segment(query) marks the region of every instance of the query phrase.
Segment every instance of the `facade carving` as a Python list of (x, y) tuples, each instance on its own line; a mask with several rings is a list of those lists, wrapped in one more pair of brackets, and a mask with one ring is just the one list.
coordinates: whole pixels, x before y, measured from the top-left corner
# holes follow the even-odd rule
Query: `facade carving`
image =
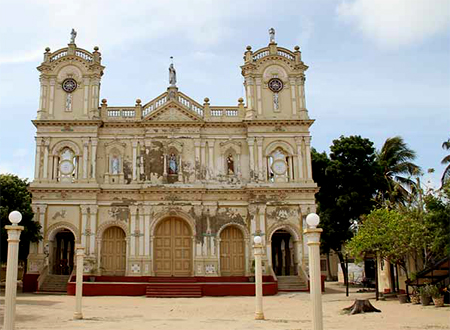
[(309, 128), (313, 123), (306, 108), (304, 74), (308, 67), (304, 64), (298, 46), (294, 50), (278, 47), (273, 36), (268, 46), (255, 51), (248, 46), (241, 66), (247, 100), (240, 99), (234, 106), (214, 106), (207, 97), (202, 104), (182, 93), (176, 85), (175, 69), (172, 63), (167, 91), (145, 103), (138, 99), (134, 105), (120, 107), (109, 105), (106, 99), (100, 100), (100, 83), (105, 69), (98, 47), (92, 52), (77, 47), (74, 36), (68, 47), (52, 52), (47, 47), (43, 63), (39, 66), (41, 90), (37, 117), (33, 122), (37, 129), (36, 140), (35, 177), (31, 185), (36, 220), (41, 223), (45, 241), (30, 247), (30, 272), (40, 272), (45, 264), (49, 264), (49, 272), (67, 270), (51, 264), (61, 260), (60, 244), (71, 238), (84, 246), (92, 269), (85, 267), (86, 271), (102, 274), (134, 276), (230, 276), (251, 274), (253, 254), (252, 249), (254, 235), (262, 235), (266, 251), (264, 262), (264, 274), (303, 276), (307, 261), (303, 233), (303, 215), (315, 210), (316, 184), (312, 181)]

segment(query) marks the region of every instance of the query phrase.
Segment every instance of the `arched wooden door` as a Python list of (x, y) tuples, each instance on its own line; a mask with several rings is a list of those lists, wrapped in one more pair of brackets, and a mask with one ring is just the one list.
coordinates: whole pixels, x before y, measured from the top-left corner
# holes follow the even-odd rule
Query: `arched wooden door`
[(168, 218), (160, 223), (155, 230), (154, 247), (154, 268), (156, 276), (192, 276), (192, 235), (188, 224), (183, 219), (177, 218)]
[(102, 238), (101, 256), (101, 260), (102, 274), (106, 275), (121, 276), (125, 276), (126, 264), (126, 247), (125, 232), (119, 227), (115, 226), (109, 228), (104, 231)]
[(245, 275), (245, 249), (244, 238), (241, 230), (233, 226), (229, 226), (223, 230), (220, 236), (221, 239), (220, 244), (220, 258), (221, 276), (241, 276)]

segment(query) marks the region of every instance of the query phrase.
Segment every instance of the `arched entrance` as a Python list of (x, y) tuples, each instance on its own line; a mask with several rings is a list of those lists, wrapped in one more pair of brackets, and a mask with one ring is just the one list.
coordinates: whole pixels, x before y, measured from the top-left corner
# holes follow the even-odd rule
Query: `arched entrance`
[(241, 276), (245, 275), (245, 253), (244, 236), (241, 230), (234, 226), (229, 226), (222, 231), (220, 235), (220, 260), (221, 276)]
[(171, 217), (160, 222), (155, 229), (154, 246), (154, 270), (156, 276), (188, 276), (192, 275), (192, 234), (189, 226), (187, 222), (180, 218), (175, 217)]
[(126, 247), (125, 232), (121, 228), (116, 226), (112, 226), (105, 230), (102, 236), (101, 257), (102, 274), (107, 275), (117, 276), (121, 276), (125, 275), (126, 265)]
[(74, 254), (75, 238), (73, 234), (69, 229), (63, 229), (57, 233), (56, 233), (52, 247), (53, 249), (52, 268), (51, 270), (53, 274), (60, 275), (70, 275), (73, 269), (74, 265)]
[(279, 229), (273, 233), (271, 240), (272, 260), (272, 265), (274, 271), (277, 276), (282, 276), (297, 275), (297, 271), (295, 253), (294, 241), (292, 235), (288, 231), (283, 229)]

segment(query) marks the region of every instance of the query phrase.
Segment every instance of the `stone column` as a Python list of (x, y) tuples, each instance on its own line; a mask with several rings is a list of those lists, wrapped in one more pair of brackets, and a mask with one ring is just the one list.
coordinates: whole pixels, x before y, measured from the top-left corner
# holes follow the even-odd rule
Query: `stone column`
[(250, 179), (252, 182), (256, 174), (254, 160), (255, 162), (254, 153), (254, 143), (255, 141), (253, 137), (249, 138), (247, 140), (249, 147), (249, 155), (250, 173)]
[(310, 282), (311, 288), (310, 295), (313, 307), (313, 330), (322, 330), (323, 328), (322, 306), (321, 291), (321, 283), (320, 260), (320, 235), (323, 229), (319, 228), (309, 228), (304, 231), (305, 235), (306, 234), (308, 242), (309, 258), (309, 262)]
[(22, 230), (24, 230), (24, 226), (19, 226), (16, 224), (4, 226), (8, 234), (8, 241), (7, 264), (5, 289), (5, 301), (4, 324), (3, 329), (8, 330), (15, 330), (15, 324), (16, 301), (17, 285), (18, 259), (20, 235)]
[(163, 153), (163, 175), (165, 179), (167, 176), (167, 154), (165, 153)]
[(262, 80), (261, 78), (255, 78), (256, 88), (256, 99), (257, 99), (256, 103), (257, 107), (257, 111), (258, 115), (261, 115), (262, 113), (262, 98), (261, 94), (262, 94), (261, 90)]
[(50, 142), (49, 139), (45, 139), (44, 142), (44, 152), (43, 171), (43, 179), (46, 180), (48, 179), (48, 169), (49, 151), (49, 146)]
[(136, 255), (136, 229), (137, 207), (135, 206), (131, 206), (129, 207), (131, 216), (130, 227), (130, 256), (133, 257)]
[(98, 206), (96, 205), (92, 205), (88, 208), (90, 208), (90, 234), (89, 239), (90, 237), (89, 255), (94, 256), (95, 250), (96, 229), (97, 227), (97, 218)]
[(91, 177), (94, 181), (95, 183), (96, 179), (96, 167), (97, 151), (98, 139), (96, 138), (92, 138), (91, 141), (92, 150), (91, 155), (91, 166), (92, 170), (91, 171)]
[[(45, 221), (45, 217), (47, 206), (48, 205), (39, 205), (39, 223), (41, 226), (41, 235), (44, 236)], [(40, 240), (38, 244), (38, 254), (44, 254), (44, 244), (43, 240)]]
[(215, 177), (214, 164), (214, 140), (208, 140), (208, 144), (209, 154), (208, 152), (209, 167), (210, 179), (212, 179)]
[(287, 179), (288, 182), (294, 181), (294, 177), (293, 162), (293, 158), (292, 156), (288, 156), (288, 162), (289, 170), (287, 174), (288, 178)]
[(292, 109), (292, 114), (295, 116), (297, 113), (297, 100), (296, 102), (297, 96), (296, 98), (295, 81), (296, 83), (295, 79), (290, 79), (291, 91)]
[(144, 209), (142, 206), (139, 210), (139, 256), (144, 256), (144, 233), (145, 229), (144, 226)]
[(151, 207), (145, 205), (144, 210), (145, 215), (144, 222), (144, 254), (146, 257), (150, 257), (150, 224), (152, 219), (151, 218)]
[(76, 244), (76, 268), (77, 266), (76, 273), (76, 308), (74, 314), (74, 319), (81, 319), (83, 318), (82, 311), (82, 297), (83, 283), (84, 251), (84, 247), (79, 245), (80, 244)]
[(252, 92), (254, 81), (253, 83), (253, 79), (250, 77), (245, 77), (246, 83), (247, 101), (247, 106), (249, 109), (253, 109), (253, 90)]
[(195, 150), (195, 159), (194, 166), (196, 173), (196, 179), (199, 177), (200, 165), (201, 164), (200, 159), (200, 142), (199, 140), (195, 140), (194, 142)]
[(84, 92), (83, 109), (83, 115), (86, 116), (87, 116), (88, 112), (88, 108), (89, 92), (90, 79), (85, 77), (83, 82), (84, 84)]
[(80, 205), (81, 212), (82, 216), (81, 238), (81, 245), (84, 249), (86, 246), (86, 234), (87, 224), (88, 210), (88, 206), (86, 205)]
[(254, 247), (255, 267), (255, 291), (256, 303), (255, 320), (264, 320), (263, 305), (263, 292), (262, 269), (262, 260), (261, 260), (263, 253), (263, 247), (261, 243), (261, 236), (255, 236), (254, 243), (255, 243)]
[(308, 180), (312, 180), (312, 170), (311, 153), (310, 148), (311, 138), (312, 137), (308, 136), (306, 137), (305, 138), (305, 150), (306, 162), (307, 174), (307, 178)]
[(132, 180), (135, 181), (137, 180), (137, 149), (138, 141), (134, 140), (132, 142)]
[(299, 101), (301, 111), (306, 109), (305, 90), (305, 77), (301, 77), (299, 80), (298, 90), (299, 94)]
[(58, 156), (52, 156), (53, 160), (53, 166), (52, 170), (53, 172), (52, 179), (56, 181), (58, 178)]
[(258, 154), (258, 177), (260, 181), (265, 181), (265, 176), (263, 162), (263, 137), (255, 139), (257, 140)]
[(201, 169), (206, 168), (206, 150), (205, 152), (206, 146), (206, 141), (202, 140), (200, 142), (201, 149), (200, 147), (201, 155)]
[(83, 175), (82, 177), (85, 181), (88, 177), (88, 151), (89, 141), (84, 139), (82, 140), (83, 148)]
[(49, 117), (53, 117), (54, 102), (55, 88), (55, 82), (56, 84), (55, 78), (51, 78), (50, 81), (50, 93), (49, 110)]
[(35, 163), (35, 172), (34, 176), (35, 180), (40, 178), (40, 166), (41, 152), (42, 138), (38, 137), (35, 138), (36, 142), (36, 146)]
[(302, 155), (302, 138), (300, 137), (296, 137), (295, 139), (296, 145), (297, 155), (297, 168), (298, 166), (297, 175), (297, 181), (302, 181), (304, 178), (303, 170)]

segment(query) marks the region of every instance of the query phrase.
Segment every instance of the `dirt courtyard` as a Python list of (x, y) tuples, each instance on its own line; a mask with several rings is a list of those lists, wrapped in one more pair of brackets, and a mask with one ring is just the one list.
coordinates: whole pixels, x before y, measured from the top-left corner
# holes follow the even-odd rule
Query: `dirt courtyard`
[[(83, 320), (73, 320), (75, 296), (51, 295), (19, 294), (17, 301), (16, 329), (123, 329), (130, 330), (153, 329), (210, 330), (223, 329), (289, 329), (308, 330), (312, 329), (311, 316), (311, 307), (308, 293), (281, 293), (276, 296), (264, 297), (264, 310), (266, 321), (254, 321), (254, 297), (219, 297), (185, 298), (107, 297), (83, 297)], [(355, 298), (374, 298), (374, 293), (357, 293), (352, 288), (350, 297), (346, 297), (343, 289), (335, 284), (327, 283), (327, 293), (323, 295), (324, 329), (329, 330), (339, 329), (354, 330), (403, 330), (450, 329), (450, 307), (436, 308), (432, 306), (401, 304), (396, 300), (379, 301), (371, 300), (372, 304), (383, 312), (379, 313), (369, 313), (349, 316), (341, 313), (342, 308), (349, 306)], [(4, 300), (3, 292), (0, 302), (0, 312), (1, 326), (3, 326)]]

